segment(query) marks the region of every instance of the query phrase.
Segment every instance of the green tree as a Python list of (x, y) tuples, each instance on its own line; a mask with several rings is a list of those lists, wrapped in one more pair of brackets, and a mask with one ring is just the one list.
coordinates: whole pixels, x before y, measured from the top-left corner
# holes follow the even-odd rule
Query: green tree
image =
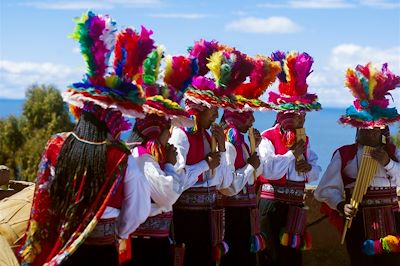
[(60, 93), (54, 86), (38, 85), (33, 85), (26, 91), (26, 101), (23, 107), (23, 112), (20, 118), (10, 117), (5, 120), (0, 120), (0, 127), (1, 131), (0, 136), (0, 162), (5, 164), (14, 170), (14, 176), (19, 179), (31, 181), (35, 180), (37, 172), (37, 167), (46, 144), (49, 138), (55, 133), (73, 130), (73, 124), (70, 119), (66, 105), (63, 101)]

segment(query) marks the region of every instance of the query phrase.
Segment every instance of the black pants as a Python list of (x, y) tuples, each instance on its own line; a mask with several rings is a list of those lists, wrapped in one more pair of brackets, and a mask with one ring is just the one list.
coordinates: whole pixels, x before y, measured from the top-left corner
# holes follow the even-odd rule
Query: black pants
[(173, 222), (174, 224), (175, 238), (178, 245), (184, 243), (186, 248), (185, 251), (184, 266), (206, 266), (215, 265), (212, 255), (211, 235), (209, 214), (210, 216), (210, 211), (206, 210), (188, 210), (174, 209)]
[(302, 255), (301, 250), (286, 247), (281, 245), (279, 235), (281, 230), (286, 224), (289, 205), (277, 201), (273, 201), (264, 199), (260, 199), (259, 206), (261, 231), (267, 236), (267, 247), (264, 251), (260, 252), (260, 265), (277, 266), (291, 266), (302, 265)]
[(137, 238), (131, 238), (132, 260), (122, 265), (126, 266), (172, 266), (172, 261), (170, 240), (166, 237), (160, 238), (144, 238), (141, 237)]
[(251, 266), (256, 265), (256, 253), (251, 253), (250, 250), (251, 222), (250, 224), (250, 208), (246, 207), (225, 207), (225, 240), (229, 246), (229, 251), (226, 255), (222, 257), (221, 264), (223, 266)]
[(362, 245), (365, 240), (364, 224), (363, 219), (362, 209), (360, 209), (357, 214), (355, 218), (353, 218), (352, 225), (348, 230), (346, 236), (346, 247), (350, 258), (351, 266), (375, 266), (391, 265), (395, 266), (400, 265), (400, 254), (398, 253), (382, 254), (371, 256), (366, 255), (362, 250)]
[(71, 257), (66, 260), (62, 265), (65, 266), (85, 266), (89, 265), (106, 266), (118, 266), (118, 253), (116, 245), (88, 245), (82, 244), (76, 251), (76, 252), (71, 255)]

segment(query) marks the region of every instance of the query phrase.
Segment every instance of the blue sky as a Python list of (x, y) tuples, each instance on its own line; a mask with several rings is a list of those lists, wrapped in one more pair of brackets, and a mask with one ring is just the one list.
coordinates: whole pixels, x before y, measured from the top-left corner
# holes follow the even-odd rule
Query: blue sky
[[(74, 29), (73, 18), (81, 15), (84, 11), (91, 9), (96, 12), (110, 14), (117, 22), (119, 29), (130, 26), (136, 28), (144, 25), (154, 31), (154, 38), (157, 44), (163, 44), (169, 54), (184, 54), (187, 47), (200, 38), (213, 39), (234, 47), (250, 55), (263, 54), (267, 55), (276, 50), (296, 50), (309, 53), (314, 59), (313, 72), (308, 79), (309, 91), (318, 93), (322, 105), (326, 107), (342, 107), (350, 104), (353, 99), (343, 84), (344, 76), (347, 67), (354, 67), (358, 64), (365, 64), (370, 61), (380, 64), (387, 61), (391, 70), (400, 75), (400, 0), (321, 0), (299, 1), (295, 0), (271, 1), (264, 0), (252, 1), (215, 0), (205, 1), (133, 0), (89, 0), (85, 1), (69, 0), (1, 0), (0, 5), (0, 98), (24, 98), (25, 89), (32, 83), (55, 84), (61, 91), (70, 83), (79, 81), (84, 73), (85, 66), (76, 42), (66, 36)], [(400, 92), (395, 92), (396, 105), (400, 108)]]

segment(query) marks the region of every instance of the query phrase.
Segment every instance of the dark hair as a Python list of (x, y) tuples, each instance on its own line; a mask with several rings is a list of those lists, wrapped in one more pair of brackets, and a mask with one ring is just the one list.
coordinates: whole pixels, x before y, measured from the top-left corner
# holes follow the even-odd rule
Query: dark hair
[(147, 142), (148, 141), (146, 137), (142, 134), (139, 131), (135, 125), (132, 130), (131, 133), (126, 142), (127, 146), (131, 149), (138, 145), (141, 145)]
[(225, 130), (228, 126), (227, 121), (226, 123), (225, 117), (223, 114), (222, 116), (219, 124), (222, 128), (223, 129)]
[[(55, 215), (59, 216), (67, 231), (70, 227), (74, 227), (80, 223), (80, 218), (90, 207), (100, 189), (105, 182), (106, 160), (107, 145), (95, 145), (82, 142), (77, 139), (71, 134), (66, 139), (59, 153), (56, 164), (55, 174), (55, 178), (50, 187), (50, 195), (52, 199), (52, 207)], [(83, 111), (78, 122), (73, 131), (76, 135), (83, 139), (94, 142), (101, 142), (107, 139), (108, 130), (104, 122), (100, 121), (93, 114)]]

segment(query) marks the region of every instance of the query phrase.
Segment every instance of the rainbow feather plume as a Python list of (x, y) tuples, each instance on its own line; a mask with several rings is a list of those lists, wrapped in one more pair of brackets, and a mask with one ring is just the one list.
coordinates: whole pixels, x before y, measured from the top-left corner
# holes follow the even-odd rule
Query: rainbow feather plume
[(140, 72), (141, 67), (148, 54), (155, 48), (154, 44), (154, 40), (150, 38), (152, 31), (147, 29), (142, 26), (141, 29), (141, 33), (139, 34), (132, 29), (128, 28), (119, 32), (117, 36), (115, 51), (114, 65), (115, 73), (122, 79), (128, 82), (130, 82), (137, 79)]
[(194, 46), (189, 48), (189, 55), (197, 59), (199, 69), (198, 74), (201, 76), (205, 75), (209, 70), (207, 67), (208, 59), (213, 53), (220, 49), (218, 42), (214, 41), (207, 41), (203, 39), (200, 40), (196, 42), (195, 42)]
[(108, 67), (110, 55), (114, 47), (116, 27), (116, 22), (106, 15), (105, 16), (97, 15), (89, 10), (88, 12), (83, 14), (80, 18), (75, 19), (76, 25), (74, 31), (71, 35), (72, 38), (79, 41), (82, 54), (87, 64), (87, 76), (92, 84), (102, 85), (104, 81), (103, 77), (106, 73)]
[(166, 97), (178, 102), (181, 100), (185, 92), (192, 81), (192, 78), (197, 74), (198, 70), (197, 60), (193, 57), (181, 56), (171, 56), (166, 59), (166, 65), (164, 77), (164, 82), (168, 90), (168, 95), (165, 95)]

